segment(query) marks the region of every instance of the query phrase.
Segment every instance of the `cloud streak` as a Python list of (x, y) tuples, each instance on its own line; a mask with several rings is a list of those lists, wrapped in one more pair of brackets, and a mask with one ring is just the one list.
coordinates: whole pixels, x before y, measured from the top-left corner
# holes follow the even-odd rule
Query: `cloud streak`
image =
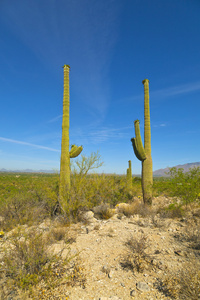
[(200, 90), (200, 81), (196, 82), (186, 84), (180, 85), (179, 85), (172, 87), (167, 88), (158, 90), (156, 91), (152, 91), (151, 96), (154, 97), (159, 97), (166, 98), (166, 97), (179, 95), (193, 92), (198, 91)]
[(53, 123), (57, 121), (61, 118), (62, 118), (62, 115), (59, 115), (47, 121), (46, 123)]
[[(150, 99), (162, 99), (180, 95), (194, 92), (199, 91), (200, 91), (200, 81), (196, 81), (198, 82), (189, 83), (166, 88), (153, 91), (152, 92), (150, 88)], [(124, 102), (136, 101), (140, 100), (144, 98), (144, 96), (142, 93), (140, 94), (123, 99)]]
[(15, 140), (7, 138), (1, 137), (0, 136), (0, 141), (2, 141), (12, 143), (21, 145), (28, 146), (40, 149), (51, 151), (56, 152), (60, 152), (60, 150), (55, 149), (48, 147), (34, 144), (22, 141)]
[(116, 141), (116, 139), (120, 140), (129, 137), (130, 133), (129, 134), (130, 129), (133, 129), (133, 126), (128, 126), (124, 127), (118, 128), (105, 127), (93, 129), (89, 131), (86, 128), (84, 131), (80, 129), (76, 129), (72, 134), (72, 140), (74, 136), (79, 143), (88, 144), (97, 144), (106, 142), (109, 140)]

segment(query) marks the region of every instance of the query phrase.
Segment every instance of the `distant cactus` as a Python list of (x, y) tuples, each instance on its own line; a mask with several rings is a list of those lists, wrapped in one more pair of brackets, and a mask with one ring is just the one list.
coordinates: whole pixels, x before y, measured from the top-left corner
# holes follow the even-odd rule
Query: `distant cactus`
[(127, 169), (127, 187), (130, 191), (132, 188), (132, 171), (131, 164), (131, 160), (129, 160), (128, 163), (129, 163), (129, 167)]
[(70, 158), (73, 158), (78, 156), (81, 152), (83, 148), (82, 146), (77, 147), (79, 146), (73, 145), (72, 144), (71, 149), (69, 152), (69, 108), (70, 104), (69, 87), (69, 74), (70, 66), (66, 65), (63, 66), (64, 72), (64, 83), (63, 104), (63, 108), (62, 131), (62, 136), (61, 151), (60, 172), (59, 195), (59, 199), (63, 209), (65, 209), (67, 204), (68, 199), (69, 201), (70, 189)]
[(143, 146), (140, 133), (139, 120), (134, 121), (135, 131), (135, 135), (136, 137), (131, 139), (135, 155), (141, 162), (142, 160), (142, 181), (143, 199), (144, 203), (148, 204), (152, 204), (152, 196), (153, 174), (152, 166), (151, 147), (151, 135), (150, 120), (149, 97), (149, 80), (145, 78), (142, 82), (144, 85), (144, 148)]

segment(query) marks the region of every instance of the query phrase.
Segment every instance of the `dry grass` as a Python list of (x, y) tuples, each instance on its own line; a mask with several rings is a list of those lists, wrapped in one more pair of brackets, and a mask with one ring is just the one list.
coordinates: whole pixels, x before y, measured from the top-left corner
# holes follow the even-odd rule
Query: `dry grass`
[(152, 214), (152, 208), (147, 205), (143, 204), (140, 200), (135, 200), (130, 204), (123, 203), (121, 204), (116, 206), (119, 212), (119, 213), (123, 213), (125, 216), (129, 217), (133, 215), (137, 214), (143, 217), (145, 217)]
[[(62, 252), (67, 246), (57, 254), (51, 254), (48, 249), (47, 237), (42, 234), (36, 229), (24, 228), (19, 227), (9, 237), (8, 242), (5, 243), (3, 250), (1, 253), (0, 263), (1, 267), (0, 278), (1, 285), (0, 294), (2, 295), (0, 299), (6, 299), (10, 293), (17, 295), (20, 293), (26, 295), (25, 299), (29, 299), (28, 294), (31, 298), (36, 292), (38, 286), (42, 285), (44, 290), (51, 290), (60, 285), (64, 277), (67, 284), (73, 286), (77, 284), (82, 286), (85, 284), (86, 280), (83, 274), (83, 269), (79, 260), (76, 258), (75, 262), (69, 251), (65, 258), (62, 256)], [(54, 240), (60, 240), (65, 236), (63, 229), (57, 228), (52, 231), (54, 235)]]
[(171, 299), (192, 300), (196, 300), (200, 299), (200, 274), (199, 265), (195, 260), (194, 264), (185, 264), (182, 269), (178, 274), (169, 273), (155, 284), (156, 288), (161, 291), (164, 295), (170, 297)]
[(102, 219), (106, 220), (110, 218), (114, 215), (115, 211), (109, 207), (111, 206), (110, 205), (106, 203), (103, 203), (98, 206), (94, 208), (95, 217), (99, 218), (97, 219)]
[(187, 225), (185, 229), (185, 234), (186, 240), (190, 242), (190, 246), (194, 249), (196, 250), (200, 250), (200, 220), (194, 219), (194, 218), (187, 221)]
[(149, 268), (151, 264), (152, 258), (152, 256), (148, 254), (146, 250), (150, 247), (149, 246), (148, 240), (146, 235), (142, 234), (138, 237), (139, 236), (135, 237), (132, 236), (126, 243), (127, 249), (128, 247), (127, 253), (123, 259), (122, 263), (122, 267), (129, 268), (134, 271), (135, 270), (138, 272), (142, 273), (144, 270)]

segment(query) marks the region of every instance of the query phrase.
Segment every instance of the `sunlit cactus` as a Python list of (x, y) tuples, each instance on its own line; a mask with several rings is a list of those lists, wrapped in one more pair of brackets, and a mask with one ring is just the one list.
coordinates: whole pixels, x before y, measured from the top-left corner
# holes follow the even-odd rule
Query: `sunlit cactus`
[(129, 160), (128, 163), (129, 163), (129, 167), (127, 169), (127, 186), (128, 190), (131, 190), (132, 188), (132, 173), (131, 160)]
[(149, 96), (149, 80), (145, 78), (142, 82), (144, 86), (144, 148), (143, 146), (140, 133), (139, 120), (134, 121), (135, 131), (135, 138), (131, 139), (135, 155), (141, 162), (142, 160), (142, 181), (143, 199), (144, 203), (148, 204), (152, 204), (152, 197), (153, 175), (152, 163), (151, 150), (151, 136), (150, 119)]
[(69, 201), (70, 191), (70, 158), (73, 158), (78, 156), (81, 152), (83, 148), (82, 146), (77, 147), (79, 146), (73, 145), (72, 144), (71, 149), (69, 152), (69, 108), (70, 104), (69, 87), (69, 74), (70, 66), (66, 65), (63, 66), (64, 72), (64, 82), (63, 103), (63, 107), (62, 130), (62, 138), (61, 149), (60, 172), (59, 195), (59, 197), (60, 203), (63, 209), (66, 210), (68, 199)]

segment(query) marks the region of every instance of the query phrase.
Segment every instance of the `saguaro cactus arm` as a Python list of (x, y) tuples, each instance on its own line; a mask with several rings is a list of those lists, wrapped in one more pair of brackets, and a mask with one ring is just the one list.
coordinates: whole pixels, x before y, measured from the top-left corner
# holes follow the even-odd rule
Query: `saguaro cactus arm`
[(141, 137), (139, 124), (139, 120), (136, 120), (134, 123), (135, 129), (135, 133), (136, 137), (131, 139), (133, 147), (134, 152), (136, 156), (140, 161), (144, 161), (146, 158), (146, 156), (145, 151), (143, 146)]
[(82, 152), (83, 148), (84, 147), (80, 146), (79, 147), (75, 145), (72, 145), (71, 148), (70, 153), (69, 151), (70, 158), (75, 158), (76, 157)]

